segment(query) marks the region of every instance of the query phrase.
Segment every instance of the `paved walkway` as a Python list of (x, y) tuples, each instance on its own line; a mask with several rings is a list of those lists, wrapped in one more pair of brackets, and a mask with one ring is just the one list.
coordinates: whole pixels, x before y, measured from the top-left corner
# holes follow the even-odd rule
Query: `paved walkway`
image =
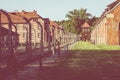
[[(116, 80), (120, 80), (120, 51), (70, 51), (64, 54), (60, 57), (52, 57), (46, 58), (43, 62), (43, 67), (41, 68), (39, 68), (39, 62), (37, 61), (32, 62), (34, 63), (29, 64), (18, 70), (16, 75), (14, 74), (10, 71), (6, 72), (7, 73), (1, 74), (4, 76), (0, 76), (1, 77), (0, 80)], [(17, 76), (17, 79), (16, 78)]]

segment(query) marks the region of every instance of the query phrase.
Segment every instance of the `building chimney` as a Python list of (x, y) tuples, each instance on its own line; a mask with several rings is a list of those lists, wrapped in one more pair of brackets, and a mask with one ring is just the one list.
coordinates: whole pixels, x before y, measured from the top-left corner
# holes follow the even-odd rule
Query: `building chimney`
[(37, 10), (33, 10), (34, 13), (37, 13)]
[(22, 14), (25, 14), (27, 12), (24, 10), (22, 10)]

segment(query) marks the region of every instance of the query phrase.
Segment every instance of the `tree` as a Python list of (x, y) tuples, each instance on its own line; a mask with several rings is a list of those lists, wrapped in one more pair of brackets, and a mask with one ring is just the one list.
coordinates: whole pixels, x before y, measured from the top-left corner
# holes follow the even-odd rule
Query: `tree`
[(99, 18), (94, 16), (88, 20), (88, 23), (92, 26), (94, 26)]
[(91, 14), (89, 13), (87, 13), (87, 9), (80, 8), (82, 9), (74, 9), (73, 11), (69, 11), (66, 15), (66, 18), (68, 18), (68, 23), (66, 23), (70, 25), (65, 27), (69, 27), (70, 30), (68, 31), (73, 32), (79, 34), (80, 34), (81, 29), (81, 25), (82, 25), (84, 21), (88, 21), (89, 19), (90, 16), (91, 18)]
[(99, 17), (92, 16), (89, 12), (88, 14), (87, 9), (82, 8), (80, 9), (75, 9), (71, 11), (69, 11), (66, 15), (67, 20), (57, 21), (56, 22), (60, 25), (65, 26), (63, 27), (65, 31), (66, 29), (66, 31), (78, 34), (80, 34), (81, 30), (81, 27), (84, 23), (86, 20), (88, 22), (90, 26), (94, 26), (95, 25), (98, 18)]

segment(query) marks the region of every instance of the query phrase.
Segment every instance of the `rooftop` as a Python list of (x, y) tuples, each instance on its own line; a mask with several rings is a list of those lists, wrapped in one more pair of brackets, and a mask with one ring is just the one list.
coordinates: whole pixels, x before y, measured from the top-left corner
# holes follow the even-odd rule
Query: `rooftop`
[(82, 27), (83, 28), (89, 28), (91, 26), (86, 22), (85, 22)]
[[(26, 23), (26, 22), (22, 17), (15, 15), (14, 15), (10, 13), (7, 14), (10, 16), (12, 23)], [(9, 23), (9, 21), (6, 15), (2, 13), (1, 14), (1, 23)]]

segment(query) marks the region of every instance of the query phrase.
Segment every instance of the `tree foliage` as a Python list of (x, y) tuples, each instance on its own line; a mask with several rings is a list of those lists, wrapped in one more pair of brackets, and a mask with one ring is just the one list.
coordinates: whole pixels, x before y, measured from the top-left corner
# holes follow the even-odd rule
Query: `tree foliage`
[(93, 18), (91, 14), (87, 12), (87, 9), (82, 8), (80, 9), (75, 9), (71, 11), (69, 11), (66, 15), (67, 20), (57, 21), (56, 22), (60, 25), (64, 26), (64, 30), (68, 31), (73, 33), (80, 34), (81, 30), (81, 27), (86, 20), (90, 25), (90, 26), (94, 26), (96, 21), (98, 18), (94, 16), (93, 15)]

